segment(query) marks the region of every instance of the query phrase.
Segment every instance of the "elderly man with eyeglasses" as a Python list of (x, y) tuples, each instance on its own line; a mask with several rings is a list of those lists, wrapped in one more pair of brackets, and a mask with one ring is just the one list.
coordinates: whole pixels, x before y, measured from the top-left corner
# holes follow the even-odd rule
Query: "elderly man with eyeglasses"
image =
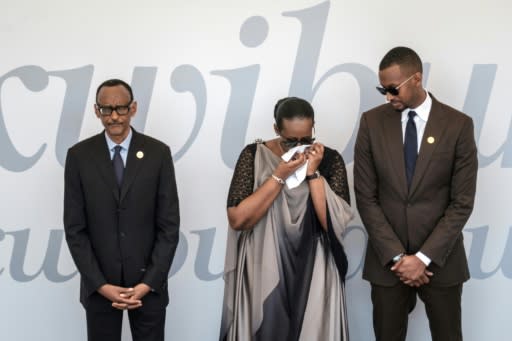
[(121, 340), (122, 321), (123, 311), (127, 309), (133, 340), (164, 340), (164, 333), (166, 309), (169, 299), (167, 278), (179, 239), (179, 205), (173, 165), (170, 149), (163, 143), (136, 131), (129, 124), (138, 109), (131, 88), (124, 80), (112, 79), (104, 82), (97, 88), (95, 112), (104, 127), (104, 131), (77, 144), (68, 150), (65, 168), (64, 223), (66, 238), (71, 254), (81, 276), (80, 299), (86, 311), (88, 340), (101, 341)]

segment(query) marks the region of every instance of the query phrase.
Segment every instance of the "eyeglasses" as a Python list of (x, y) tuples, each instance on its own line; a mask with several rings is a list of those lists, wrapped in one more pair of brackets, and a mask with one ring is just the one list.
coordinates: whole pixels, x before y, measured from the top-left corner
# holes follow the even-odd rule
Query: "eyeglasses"
[(96, 103), (98, 111), (100, 112), (101, 116), (108, 116), (112, 115), (113, 111), (116, 111), (118, 115), (122, 116), (128, 114), (130, 110), (130, 106), (132, 102), (131, 102), (126, 105), (118, 106), (112, 107), (114, 106), (102, 106)]
[(294, 138), (286, 138), (282, 137), (281, 143), (285, 148), (289, 149), (295, 147), (300, 144), (301, 145), (313, 144), (316, 138), (312, 137), (304, 137), (300, 139)]
[(400, 88), (411, 79), (413, 78), (414, 74), (412, 75), (396, 87), (388, 87), (386, 88), (377, 86), (376, 89), (383, 95), (387, 95), (385, 94), (389, 93), (393, 96), (398, 96)]

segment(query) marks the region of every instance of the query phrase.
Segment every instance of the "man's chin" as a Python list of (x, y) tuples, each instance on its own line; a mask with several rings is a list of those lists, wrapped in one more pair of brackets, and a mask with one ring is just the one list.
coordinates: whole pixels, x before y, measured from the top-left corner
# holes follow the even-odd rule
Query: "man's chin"
[(405, 107), (402, 103), (396, 102), (390, 102), (390, 103), (395, 110), (401, 112), (405, 109)]
[(108, 128), (107, 126), (107, 131), (109, 134), (110, 135), (114, 136), (118, 136), (123, 134), (123, 127), (121, 126), (109, 126)]
[(123, 128), (120, 126), (111, 126), (107, 128), (107, 132), (109, 136), (122, 136), (123, 134)]

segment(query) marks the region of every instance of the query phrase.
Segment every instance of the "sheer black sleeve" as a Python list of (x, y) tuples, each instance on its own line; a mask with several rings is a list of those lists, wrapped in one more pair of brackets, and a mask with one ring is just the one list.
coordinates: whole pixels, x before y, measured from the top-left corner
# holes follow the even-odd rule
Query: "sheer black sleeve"
[(319, 168), (320, 173), (327, 181), (332, 190), (339, 196), (345, 200), (346, 202), (350, 204), (350, 194), (348, 184), (346, 168), (342, 157), (337, 151), (327, 147), (324, 147), (324, 156)]
[(256, 143), (245, 146), (238, 159), (231, 182), (227, 202), (227, 207), (231, 207), (236, 206), (243, 200), (253, 193), (254, 181), (254, 160), (256, 149)]

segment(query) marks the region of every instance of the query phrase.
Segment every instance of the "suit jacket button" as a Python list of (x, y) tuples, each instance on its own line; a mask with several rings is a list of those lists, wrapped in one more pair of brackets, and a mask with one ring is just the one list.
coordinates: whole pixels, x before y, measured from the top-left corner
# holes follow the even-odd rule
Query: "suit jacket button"
[(120, 236), (123, 237), (127, 236), (126, 235), (124, 232), (120, 232)]

